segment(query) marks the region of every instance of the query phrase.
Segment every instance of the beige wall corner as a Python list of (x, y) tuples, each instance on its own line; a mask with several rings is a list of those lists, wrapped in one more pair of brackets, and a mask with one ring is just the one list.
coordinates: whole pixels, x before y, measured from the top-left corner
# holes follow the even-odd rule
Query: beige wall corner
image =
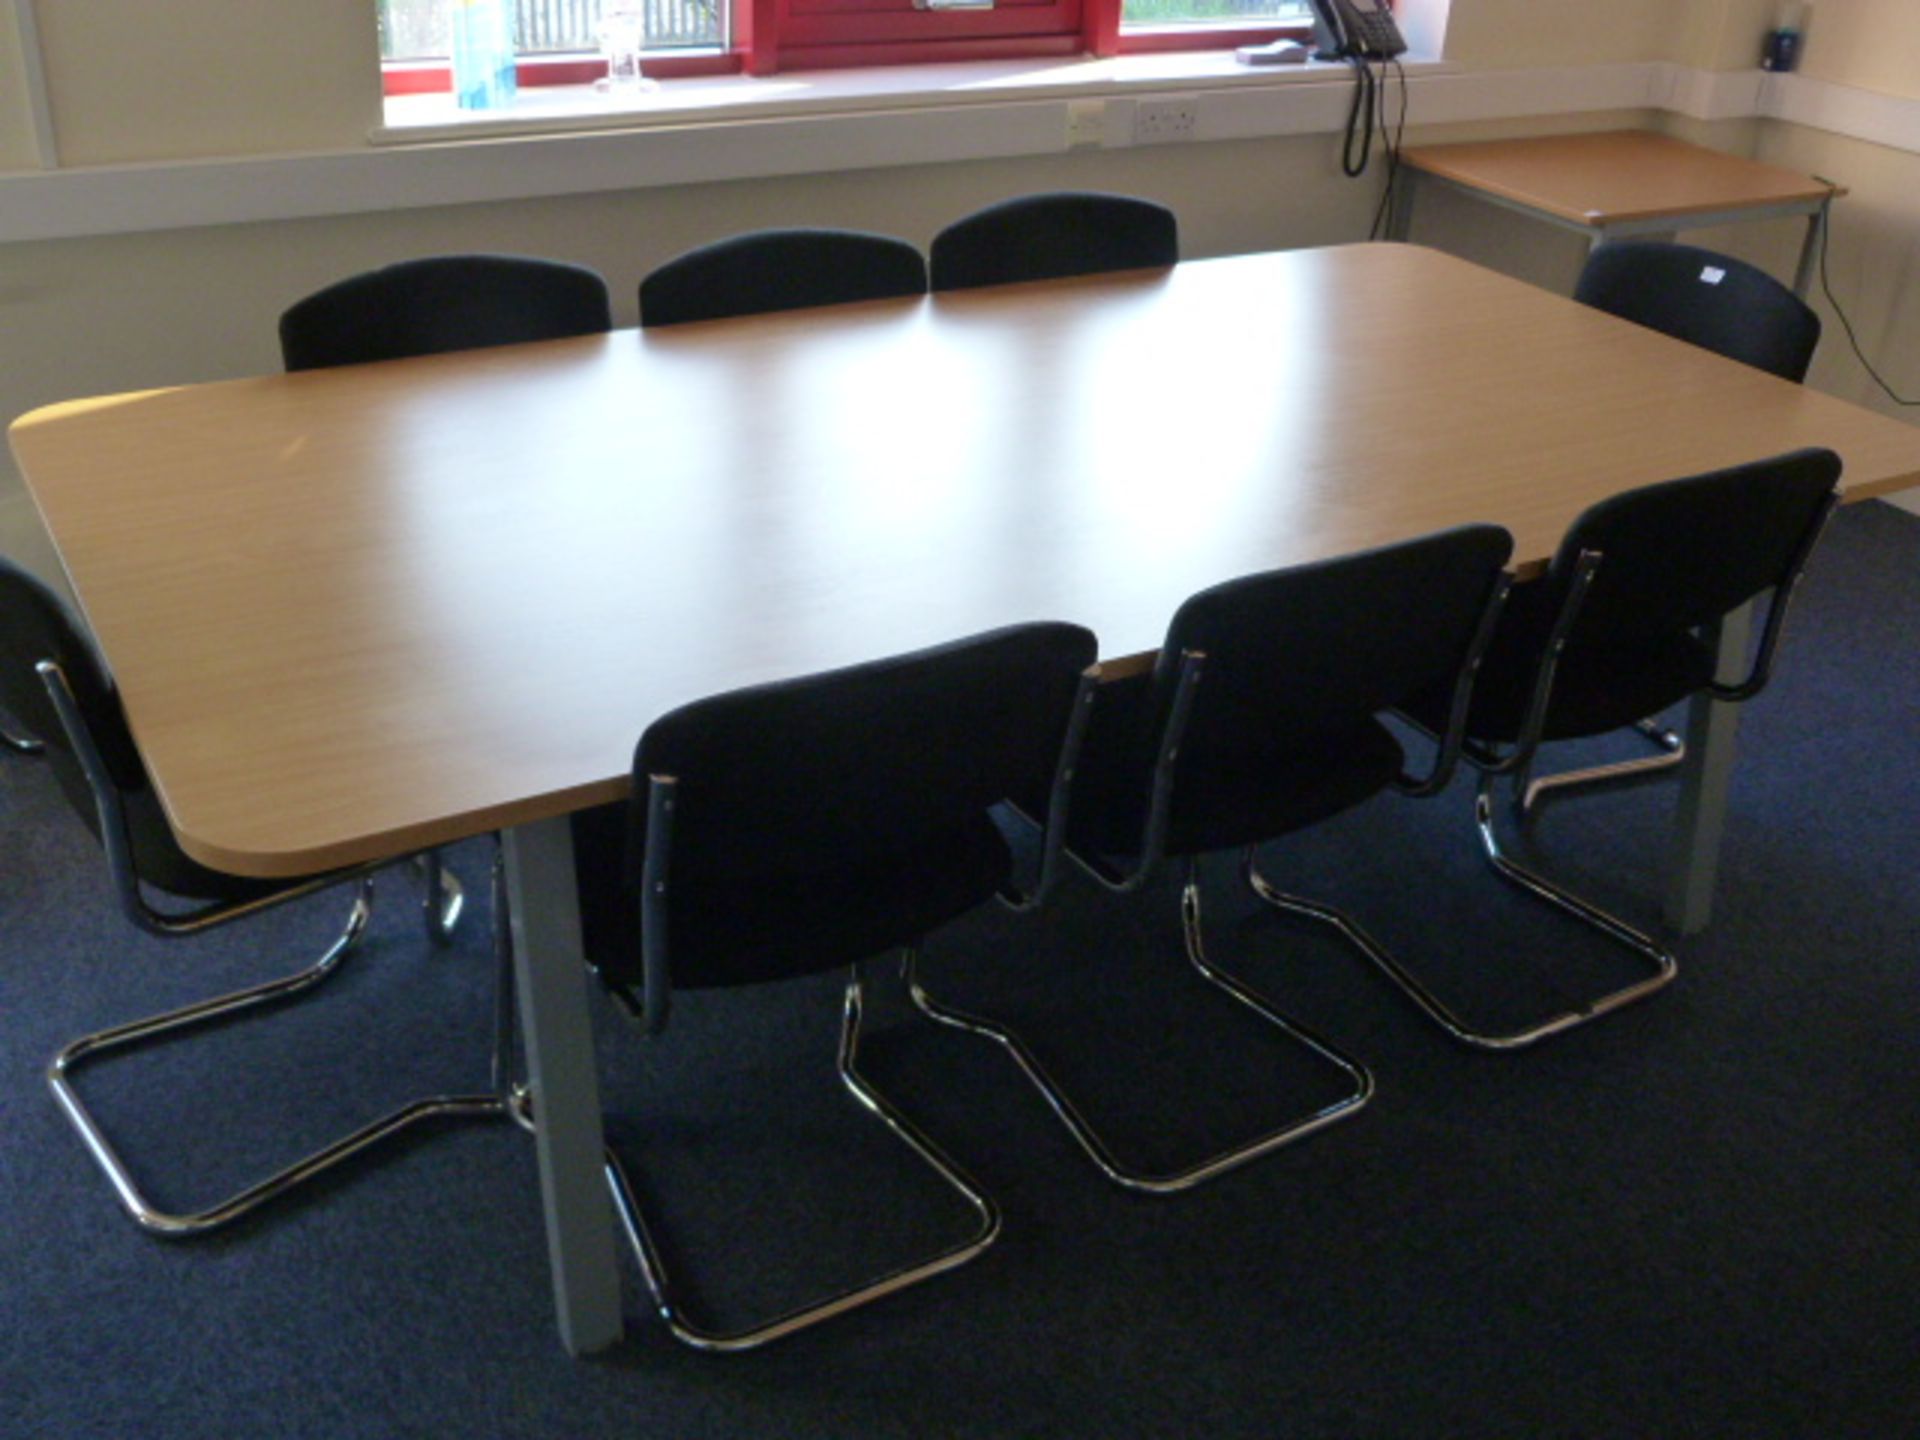
[(0, 171), (33, 168), (38, 162), (18, 18), (15, 0), (0, 0)]
[(173, 0), (148, 6), (116, 0), (62, 0), (38, 6), (42, 52), (64, 164), (78, 165), (244, 153), (263, 154), (361, 146), (380, 115), (377, 30), (373, 0), (334, 0), (321, 4), (273, 0)]
[(1704, 70), (1752, 69), (1758, 67), (1766, 34), (1773, 25), (1780, 0), (1692, 0), (1689, 4), (1673, 6), (1671, 51), (1666, 58)]

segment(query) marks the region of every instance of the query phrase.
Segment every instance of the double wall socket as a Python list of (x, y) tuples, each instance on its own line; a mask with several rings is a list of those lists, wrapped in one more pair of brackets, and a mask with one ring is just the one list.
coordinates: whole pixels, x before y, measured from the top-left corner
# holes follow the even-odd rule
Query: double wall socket
[(1197, 96), (1175, 96), (1140, 100), (1134, 109), (1133, 142), (1139, 145), (1186, 141), (1194, 138), (1197, 122)]

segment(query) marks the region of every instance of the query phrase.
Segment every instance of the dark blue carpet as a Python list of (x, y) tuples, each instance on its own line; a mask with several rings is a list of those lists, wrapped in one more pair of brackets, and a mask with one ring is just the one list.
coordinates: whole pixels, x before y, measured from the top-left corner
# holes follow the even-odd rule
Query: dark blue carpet
[[(1920, 717), (1920, 518), (1874, 503), (1843, 511), (1814, 569), (1773, 689), (1747, 712), (1715, 926), (1679, 945), (1681, 980), (1646, 1004), (1517, 1056), (1466, 1052), (1342, 949), (1257, 910), (1220, 859), (1208, 891), (1215, 953), (1375, 1068), (1379, 1096), (1354, 1119), (1180, 1199), (1133, 1198), (1098, 1179), (996, 1049), (882, 1008), (869, 1068), (1004, 1204), (1004, 1238), (974, 1265), (755, 1356), (709, 1359), (669, 1341), (627, 1275), (630, 1337), (615, 1353), (576, 1363), (555, 1340), (530, 1142), (507, 1126), (432, 1134), (217, 1237), (176, 1245), (142, 1236), (122, 1215), (43, 1085), (45, 1059), (72, 1035), (289, 970), (323, 944), (345, 904), (325, 899), (197, 943), (137, 938), (109, 907), (101, 864), (38, 764), (0, 757), (0, 1305), (0, 1434), (186, 1436), (1906, 1436), (1920, 1433)], [(831, 1077), (837, 980), (687, 998), (664, 1040), (644, 1046), (609, 1014), (601, 1044), (610, 1133), (641, 1169), (712, 1314), (731, 1319), (964, 1230), (967, 1218), (842, 1097)], [(467, 846), (453, 858), (480, 904), (450, 953), (421, 943), (408, 877), (387, 878), (372, 942), (306, 1004), (101, 1065), (82, 1079), (162, 1201), (196, 1205), (414, 1093), (483, 1084), (489, 1034), (483, 848)], [(1180, 966), (1172, 888), (1119, 900), (1076, 878), (1043, 915), (981, 914), (934, 939), (926, 976), (942, 997), (1016, 1018), (1118, 1142), (1144, 1163), (1174, 1163), (1318, 1100), (1324, 1080)], [(1386, 799), (1262, 857), (1278, 882), (1352, 906), (1462, 1008), (1497, 1021), (1635, 973), (1604, 944), (1498, 886), (1471, 849), (1465, 787), (1430, 803)], [(1667, 794), (1648, 789), (1564, 803), (1541, 826), (1541, 859), (1643, 923), (1656, 916)]]

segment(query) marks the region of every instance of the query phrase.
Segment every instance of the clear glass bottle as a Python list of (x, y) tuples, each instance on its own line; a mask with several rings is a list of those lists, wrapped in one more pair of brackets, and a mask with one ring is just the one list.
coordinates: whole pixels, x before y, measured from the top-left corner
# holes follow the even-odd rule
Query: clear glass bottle
[(517, 88), (513, 0), (451, 0), (452, 80), (457, 105), (463, 109), (492, 109), (512, 105)]
[(607, 61), (607, 76), (595, 86), (601, 92), (613, 95), (634, 94), (657, 88), (656, 83), (645, 78), (642, 71), (642, 55), (645, 44), (645, 15), (642, 0), (606, 0), (597, 34), (600, 47)]

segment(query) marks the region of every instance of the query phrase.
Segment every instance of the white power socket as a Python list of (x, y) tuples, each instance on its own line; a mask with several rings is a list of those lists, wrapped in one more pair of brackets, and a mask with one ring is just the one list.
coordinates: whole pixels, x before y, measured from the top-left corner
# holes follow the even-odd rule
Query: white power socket
[(1196, 96), (1179, 96), (1156, 99), (1143, 99), (1137, 103), (1134, 112), (1133, 141), (1140, 145), (1193, 140), (1196, 131), (1198, 102)]

